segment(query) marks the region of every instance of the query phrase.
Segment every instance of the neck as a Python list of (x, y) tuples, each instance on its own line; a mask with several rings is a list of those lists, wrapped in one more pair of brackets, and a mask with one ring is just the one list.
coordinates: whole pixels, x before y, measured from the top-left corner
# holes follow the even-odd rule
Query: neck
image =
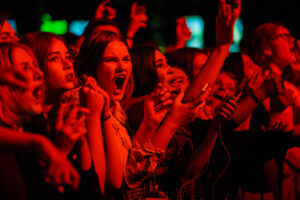
[(0, 112), (0, 120), (7, 124), (8, 125), (12, 127), (17, 128), (21, 127), (22, 123), (22, 122), (24, 119), (25, 118), (20, 115), (16, 114), (5, 104), (1, 103)]

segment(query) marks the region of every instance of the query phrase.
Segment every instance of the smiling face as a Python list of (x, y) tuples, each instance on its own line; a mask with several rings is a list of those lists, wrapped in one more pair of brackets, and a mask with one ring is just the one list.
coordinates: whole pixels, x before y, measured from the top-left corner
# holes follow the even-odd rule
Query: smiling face
[(127, 47), (124, 43), (120, 41), (114, 40), (109, 43), (104, 51), (102, 59), (96, 70), (97, 80), (102, 88), (107, 92), (110, 97), (111, 101), (119, 101), (123, 98), (126, 86), (129, 79), (131, 75), (132, 69), (131, 58)]
[(12, 95), (14, 96), (13, 101), (9, 101), (8, 103), (14, 113), (24, 116), (33, 115), (38, 114), (42, 112), (42, 95), (43, 75), (41, 71), (39, 70), (37, 62), (35, 58), (31, 55), (23, 48), (18, 47), (13, 49), (12, 53), (12, 57), (13, 67), (24, 71), (28, 75), (29, 79), (28, 84), (28, 88), (25, 90), (18, 89), (12, 90)]
[(220, 73), (215, 83), (212, 88), (212, 93), (214, 98), (216, 98), (220, 100), (224, 100), (226, 99), (234, 96), (236, 89), (236, 85), (234, 81), (230, 76), (225, 73)]
[(56, 90), (63, 91), (74, 88), (74, 84), (75, 76), (71, 55), (65, 44), (61, 41), (57, 39), (53, 39), (52, 44), (48, 50), (46, 58), (45, 75), (45, 83), (47, 88), (51, 88), (52, 90)]

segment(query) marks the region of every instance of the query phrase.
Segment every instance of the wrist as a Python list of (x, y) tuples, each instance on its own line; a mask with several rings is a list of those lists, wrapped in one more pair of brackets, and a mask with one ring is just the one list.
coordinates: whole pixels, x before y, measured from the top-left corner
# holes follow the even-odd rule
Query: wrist
[(253, 98), (257, 98), (258, 101), (262, 102), (267, 96), (266, 92), (262, 89), (259, 89), (255, 90), (252, 94), (251, 92), (251, 96), (252, 98), (254, 94), (255, 97)]
[(171, 129), (177, 130), (181, 125), (181, 123), (177, 122), (176, 123), (176, 119), (175, 121), (171, 115), (170, 116), (169, 114), (163, 123), (169, 125), (167, 126)]

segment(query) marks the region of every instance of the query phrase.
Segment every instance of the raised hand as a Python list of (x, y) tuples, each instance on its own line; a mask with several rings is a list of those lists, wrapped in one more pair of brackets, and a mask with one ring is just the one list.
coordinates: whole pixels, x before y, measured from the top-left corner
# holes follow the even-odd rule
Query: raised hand
[(147, 24), (148, 18), (146, 13), (146, 9), (145, 5), (141, 6), (140, 4), (139, 6), (137, 2), (134, 2), (132, 5), (131, 9), (130, 20), (126, 35), (126, 37), (132, 40), (139, 29), (148, 27), (147, 26)]
[(156, 126), (158, 126), (164, 118), (169, 110), (170, 106), (173, 102), (171, 98), (171, 94), (165, 87), (164, 88), (160, 82), (151, 94), (146, 96), (145, 98), (144, 105), (144, 116), (147, 121), (155, 125)]
[(98, 6), (95, 13), (94, 17), (97, 18), (103, 18), (110, 19), (112, 20), (116, 18), (116, 10), (110, 6), (107, 5), (110, 3), (110, 0), (103, 0)]
[(219, 0), (218, 14), (217, 18), (216, 27), (217, 40), (217, 44), (223, 44), (232, 43), (233, 41), (233, 32), (235, 24), (237, 20), (241, 13), (241, 0), (232, 0), (231, 4), (226, 3), (226, 0)]
[(87, 133), (86, 125), (85, 124), (86, 116), (89, 112), (89, 109), (84, 108), (74, 104), (75, 103), (61, 103), (58, 110), (57, 114), (56, 127), (55, 126), (56, 132), (56, 144), (62, 153), (63, 153), (67, 156), (73, 148), (76, 142), (83, 136)]
[(232, 118), (233, 114), (237, 107), (236, 99), (232, 98), (230, 98), (225, 102), (220, 104), (215, 110), (215, 116), (221, 119), (230, 120)]

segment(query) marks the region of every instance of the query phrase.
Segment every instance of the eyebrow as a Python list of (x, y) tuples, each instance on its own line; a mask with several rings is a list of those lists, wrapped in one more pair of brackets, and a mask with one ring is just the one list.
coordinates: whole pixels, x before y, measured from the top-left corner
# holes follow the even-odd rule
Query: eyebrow
[[(60, 52), (51, 52), (46, 55), (49, 56), (50, 56), (54, 54), (60, 54)], [(71, 54), (71, 51), (67, 51), (64, 53)]]

